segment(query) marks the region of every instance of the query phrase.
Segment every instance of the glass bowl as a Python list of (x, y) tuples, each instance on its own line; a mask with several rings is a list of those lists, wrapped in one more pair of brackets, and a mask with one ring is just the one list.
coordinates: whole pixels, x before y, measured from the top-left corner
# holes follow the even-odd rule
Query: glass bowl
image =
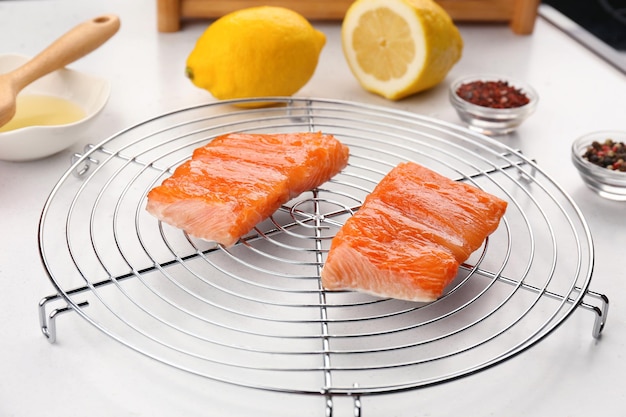
[(608, 199), (620, 201), (626, 201), (626, 172), (622, 172), (603, 167), (589, 162), (583, 155), (591, 144), (595, 141), (602, 143), (607, 139), (611, 139), (615, 142), (619, 142), (626, 143), (626, 132), (618, 131), (607, 131), (609, 130), (590, 133), (579, 138), (574, 141), (571, 148), (571, 158), (585, 184), (599, 195)]
[[(538, 101), (538, 95), (532, 87), (525, 83), (505, 77), (496, 75), (474, 75), (462, 77), (456, 80), (451, 84), (449, 94), (450, 101), (461, 119), (472, 130), (488, 135), (494, 136), (507, 134), (513, 131), (529, 116), (535, 111)], [(460, 97), (457, 93), (458, 87), (475, 81), (506, 81), (511, 86), (523, 92), (530, 101), (526, 104), (518, 107), (508, 108), (495, 108), (483, 106), (471, 103)]]

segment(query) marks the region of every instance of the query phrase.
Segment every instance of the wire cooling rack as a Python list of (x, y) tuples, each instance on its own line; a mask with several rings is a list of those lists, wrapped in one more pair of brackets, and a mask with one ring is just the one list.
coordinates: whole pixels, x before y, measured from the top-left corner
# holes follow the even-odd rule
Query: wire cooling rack
[[(121, 132), (79, 155), (51, 192), (42, 213), (39, 231), (40, 256), (57, 293), (42, 299), (39, 306), (41, 329), (50, 342), (56, 341), (56, 315), (68, 311), (75, 312), (110, 337), (151, 358), (187, 372), (235, 386), (284, 393), (326, 396), (326, 416), (332, 415), (332, 399), (336, 396), (353, 396), (356, 415), (360, 415), (360, 397), (423, 388), (482, 371), (519, 354), (546, 337), (579, 307), (596, 313), (593, 336), (600, 337), (608, 310), (608, 297), (590, 290), (594, 256), (589, 229), (575, 204), (532, 160), (492, 139), (443, 122), (402, 111), (334, 100), (276, 98), (277, 106), (260, 109), (243, 109), (228, 101), (168, 113)], [(426, 304), (379, 298), (354, 292), (327, 292), (321, 287), (319, 275), (333, 235), (387, 172), (401, 161), (415, 161), (451, 178), (475, 185), (510, 202), (500, 226), (462, 267), (458, 276), (439, 300)], [(199, 147), (219, 135), (231, 132), (274, 132), (320, 131), (334, 135), (351, 148), (349, 165), (332, 180), (286, 204), (231, 248), (192, 238), (181, 231), (159, 222), (145, 211), (146, 193), (168, 176)]]

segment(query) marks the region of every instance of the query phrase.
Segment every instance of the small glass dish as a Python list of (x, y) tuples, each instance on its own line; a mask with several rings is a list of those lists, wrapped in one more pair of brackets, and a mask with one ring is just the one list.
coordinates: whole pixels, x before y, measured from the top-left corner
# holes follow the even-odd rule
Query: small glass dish
[(620, 201), (626, 201), (626, 172), (622, 172), (603, 167), (595, 164), (583, 157), (589, 146), (595, 141), (603, 144), (607, 139), (611, 139), (615, 142), (619, 142), (626, 143), (626, 132), (618, 131), (607, 131), (609, 130), (590, 133), (580, 137), (573, 142), (571, 149), (571, 158), (574, 165), (578, 170), (581, 177), (587, 186), (601, 196), (608, 199)]
[[(532, 87), (525, 83), (505, 77), (496, 75), (475, 75), (462, 77), (454, 81), (450, 86), (449, 97), (451, 103), (456, 110), (460, 118), (472, 130), (488, 135), (493, 136), (504, 135), (513, 131), (529, 116), (535, 111), (539, 98), (537, 93)], [(506, 81), (510, 86), (519, 90), (529, 99), (528, 103), (518, 107), (506, 108), (495, 108), (474, 104), (460, 97), (457, 92), (460, 87), (478, 81)]]

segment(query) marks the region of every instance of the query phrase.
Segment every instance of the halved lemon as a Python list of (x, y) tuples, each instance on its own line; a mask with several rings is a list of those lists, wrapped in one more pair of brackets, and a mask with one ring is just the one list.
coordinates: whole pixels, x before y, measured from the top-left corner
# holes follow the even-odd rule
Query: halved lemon
[(446, 11), (432, 0), (356, 0), (347, 11), (342, 24), (342, 44), (344, 54), (351, 70), (363, 88), (392, 100), (397, 100), (430, 88), (440, 83), (461, 57), (463, 46), (463, 41), (458, 29)]

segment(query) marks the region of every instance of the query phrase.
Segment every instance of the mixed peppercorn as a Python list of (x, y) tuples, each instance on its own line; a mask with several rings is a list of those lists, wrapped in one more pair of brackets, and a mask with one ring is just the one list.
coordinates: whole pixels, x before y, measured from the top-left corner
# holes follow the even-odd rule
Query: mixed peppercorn
[(511, 85), (506, 81), (499, 80), (497, 81), (474, 81), (463, 84), (457, 88), (456, 93), (462, 99), (476, 105), (493, 108), (514, 108), (523, 106), (529, 103), (530, 99), (522, 90)]
[(626, 147), (624, 142), (617, 142), (609, 138), (603, 142), (595, 141), (589, 146), (587, 148), (582, 157), (592, 163), (601, 167), (616, 171), (626, 172)]

